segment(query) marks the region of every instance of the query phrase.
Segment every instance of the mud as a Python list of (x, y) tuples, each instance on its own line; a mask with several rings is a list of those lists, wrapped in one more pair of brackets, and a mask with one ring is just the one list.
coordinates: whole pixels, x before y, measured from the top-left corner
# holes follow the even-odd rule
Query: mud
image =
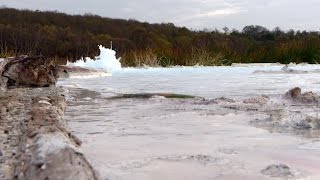
[(292, 178), (294, 177), (294, 173), (292, 173), (290, 169), (287, 165), (283, 164), (278, 164), (280, 165), (269, 165), (269, 166), (262, 170), (261, 171), (262, 174), (272, 177), (282, 178), (289, 179), (287, 178)]
[[(199, 98), (184, 99), (168, 98), (164, 96), (133, 96), (118, 98), (105, 98), (103, 94), (96, 95), (97, 92), (77, 89), (70, 89), (68, 100), (69, 107), (66, 114), (70, 122), (72, 130), (83, 139), (83, 148), (86, 155), (101, 174), (103, 178), (114, 180), (131, 179), (219, 179), (296, 179), (317, 179), (320, 175), (318, 171), (320, 164), (317, 141), (319, 134), (318, 117), (319, 109), (317, 104), (313, 102), (299, 102), (286, 97), (285, 90), (281, 96), (271, 97), (264, 95), (242, 98), (232, 98), (224, 97), (211, 99)], [(78, 109), (87, 109), (80, 117)]]
[(98, 176), (84, 156), (79, 150), (79, 146), (81, 142), (69, 129), (67, 123), (64, 118), (64, 112), (66, 105), (62, 89), (53, 87), (51, 88), (20, 88), (12, 89), (0, 94), (0, 179), (8, 180), (15, 179), (87, 179), (98, 179)]

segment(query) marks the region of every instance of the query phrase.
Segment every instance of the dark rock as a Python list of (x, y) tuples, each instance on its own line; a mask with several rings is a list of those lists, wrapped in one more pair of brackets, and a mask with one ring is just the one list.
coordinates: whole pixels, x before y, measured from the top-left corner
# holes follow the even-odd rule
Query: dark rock
[(5, 83), (9, 86), (36, 87), (47, 87), (55, 84), (57, 80), (58, 76), (57, 70), (55, 66), (51, 60), (47, 59), (42, 56), (34, 56), (30, 57), (26, 56), (19, 56), (19, 57), (3, 60), (0, 67), (0, 77), (3, 78), (3, 77), (7, 78), (7, 82), (1, 82), (3, 87), (3, 83)]
[(294, 177), (294, 175), (290, 170), (290, 169), (287, 165), (283, 164), (278, 164), (280, 165), (271, 165), (266, 168), (262, 170), (261, 171), (262, 174), (265, 175), (272, 177), (283, 178), (290, 178)]

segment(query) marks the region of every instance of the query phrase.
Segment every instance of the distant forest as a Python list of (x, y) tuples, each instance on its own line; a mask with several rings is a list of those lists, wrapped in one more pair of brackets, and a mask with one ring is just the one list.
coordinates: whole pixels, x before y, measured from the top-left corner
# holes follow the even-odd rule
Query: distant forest
[(272, 30), (256, 25), (245, 26), (242, 30), (229, 29), (225, 27), (222, 31), (214, 30), (191, 30), (184, 27), (177, 27), (171, 23), (152, 24), (129, 19), (127, 20), (106, 18), (91, 14), (79, 15), (70, 15), (53, 11), (42, 11), (20, 10), (9, 8), (1, 8), (0, 13), (0, 56), (4, 57), (24, 54), (31, 55), (42, 55), (62, 61), (73, 61), (86, 56), (93, 57), (99, 54), (98, 44), (110, 47), (110, 42), (113, 41), (113, 47), (117, 52), (117, 56), (122, 58), (121, 62), (126, 66), (137, 66), (148, 65), (152, 66), (187, 65), (227, 65), (233, 63), (248, 63), (277, 62), (283, 63), (296, 62), (320, 63), (320, 32), (315, 32), (290, 30), (285, 32), (278, 27)]

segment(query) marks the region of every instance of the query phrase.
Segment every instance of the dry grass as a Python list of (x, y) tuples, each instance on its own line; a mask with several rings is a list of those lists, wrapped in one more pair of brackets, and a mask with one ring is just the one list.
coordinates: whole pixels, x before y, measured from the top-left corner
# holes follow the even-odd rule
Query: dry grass
[(121, 61), (122, 65), (126, 66), (141, 67), (157, 67), (161, 66), (159, 57), (157, 55), (153, 50), (149, 49), (145, 51), (132, 51), (129, 53), (124, 54), (121, 58)]
[(66, 65), (68, 61), (67, 59), (56, 57), (52, 58), (49, 58), (53, 65)]
[(14, 51), (9, 50), (5, 47), (6, 48), (2, 48), (0, 52), (0, 58), (4, 58), (17, 56), (16, 55), (16, 53), (12, 52)]
[(219, 53), (211, 52), (203, 48), (198, 48), (196, 49), (192, 49), (190, 56), (186, 59), (186, 65), (189, 66), (201, 65), (206, 66), (216, 66), (229, 65), (230, 63), (231, 62), (225, 59), (223, 54)]
[(160, 64), (157, 56), (152, 50), (148, 50), (144, 52), (133, 52), (133, 61), (136, 67), (148, 66), (151, 67), (156, 67), (160, 66)]

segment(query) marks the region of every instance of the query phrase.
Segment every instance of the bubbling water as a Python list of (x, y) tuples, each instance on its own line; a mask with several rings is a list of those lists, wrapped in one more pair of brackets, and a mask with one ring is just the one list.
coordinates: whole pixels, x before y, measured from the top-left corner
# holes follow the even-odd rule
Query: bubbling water
[(100, 55), (98, 56), (94, 59), (87, 57), (76, 62), (77, 63), (73, 63), (70, 65), (85, 67), (97, 69), (100, 69), (108, 72), (112, 72), (116, 71), (121, 70), (121, 68), (120, 57), (118, 60), (116, 57), (116, 52), (113, 50), (105, 47), (101, 45), (99, 45)]

